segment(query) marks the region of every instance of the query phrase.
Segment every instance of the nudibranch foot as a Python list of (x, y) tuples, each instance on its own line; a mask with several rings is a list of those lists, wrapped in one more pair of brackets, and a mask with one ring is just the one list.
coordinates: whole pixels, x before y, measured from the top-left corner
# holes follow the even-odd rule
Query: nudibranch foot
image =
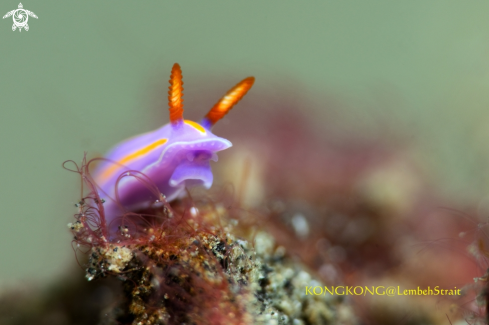
[(169, 181), (169, 184), (174, 187), (194, 185), (201, 185), (206, 188), (210, 188), (212, 184), (213, 180), (213, 176), (209, 162), (207, 161), (199, 162), (194, 161), (190, 162), (186, 162), (182, 163), (176, 168), (171, 177)]

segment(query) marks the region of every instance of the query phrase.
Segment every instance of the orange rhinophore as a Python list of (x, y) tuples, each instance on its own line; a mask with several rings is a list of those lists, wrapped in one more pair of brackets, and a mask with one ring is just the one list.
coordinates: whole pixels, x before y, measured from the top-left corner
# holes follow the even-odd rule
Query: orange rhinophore
[(255, 77), (249, 77), (244, 79), (236, 85), (223, 96), (206, 115), (205, 118), (210, 126), (214, 125), (218, 121), (224, 117), (232, 108), (235, 104), (236, 105), (249, 90), (252, 86), (255, 80)]
[(170, 82), (169, 90), (168, 94), (170, 117), (170, 121), (172, 124), (176, 124), (183, 120), (183, 98), (182, 100), (183, 93), (183, 89), (182, 72), (179, 64), (175, 63), (172, 68), (169, 82)]

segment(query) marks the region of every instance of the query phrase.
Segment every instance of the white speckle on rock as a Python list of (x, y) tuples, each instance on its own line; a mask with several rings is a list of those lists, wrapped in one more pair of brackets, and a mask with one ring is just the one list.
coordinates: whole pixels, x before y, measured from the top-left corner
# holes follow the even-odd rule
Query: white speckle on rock
[(304, 215), (298, 213), (293, 216), (291, 220), (292, 225), (296, 234), (299, 238), (303, 239), (307, 237), (309, 233), (309, 226), (307, 221)]

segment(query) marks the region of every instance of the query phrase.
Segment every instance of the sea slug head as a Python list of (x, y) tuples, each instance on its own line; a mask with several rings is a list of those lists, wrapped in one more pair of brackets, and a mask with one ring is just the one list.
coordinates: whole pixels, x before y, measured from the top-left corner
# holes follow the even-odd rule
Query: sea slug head
[(183, 84), (180, 66), (176, 63), (173, 67), (170, 79), (169, 96), (169, 106), (171, 129), (171, 136), (160, 157), (159, 164), (170, 165), (175, 169), (169, 181), (169, 185), (175, 187), (182, 187), (192, 185), (202, 185), (208, 189), (212, 184), (213, 178), (210, 166), (210, 160), (217, 161), (217, 152), (228, 148), (232, 146), (231, 142), (215, 135), (211, 131), (212, 127), (229, 112), (232, 108), (248, 91), (254, 83), (254, 77), (249, 77), (244, 79), (227, 92), (210, 110), (200, 123), (183, 119)]

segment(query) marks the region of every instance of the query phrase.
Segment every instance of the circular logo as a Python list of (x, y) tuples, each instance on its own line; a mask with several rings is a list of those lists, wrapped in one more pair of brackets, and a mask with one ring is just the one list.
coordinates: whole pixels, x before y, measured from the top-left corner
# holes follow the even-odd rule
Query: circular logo
[(13, 16), (14, 23), (18, 26), (23, 26), (27, 23), (28, 19), (28, 16), (25, 10), (21, 9), (17, 9)]

